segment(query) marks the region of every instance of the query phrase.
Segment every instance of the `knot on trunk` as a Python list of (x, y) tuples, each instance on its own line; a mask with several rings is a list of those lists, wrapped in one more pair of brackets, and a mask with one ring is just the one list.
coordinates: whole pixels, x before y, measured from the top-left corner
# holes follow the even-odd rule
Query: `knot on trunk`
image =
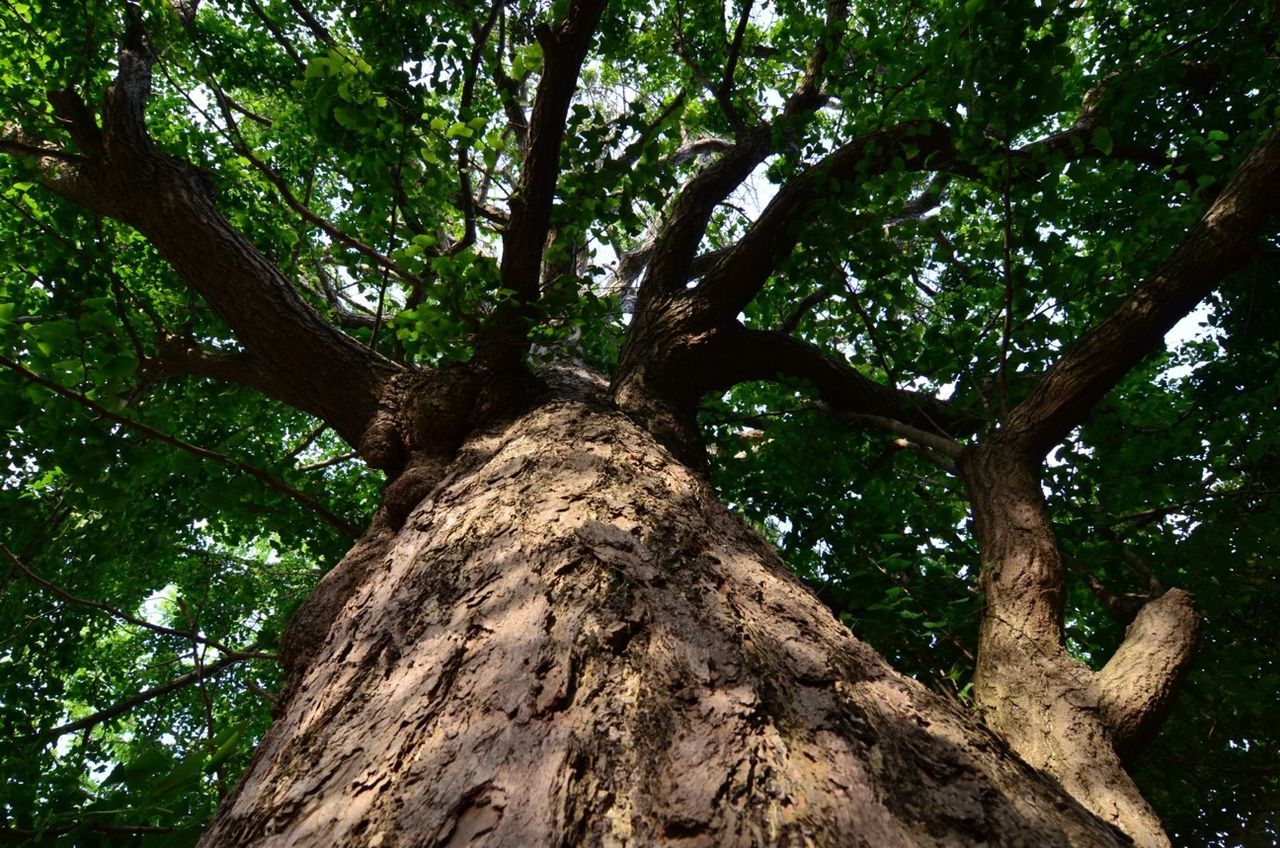
[(474, 431), (503, 419), (519, 409), (540, 390), (541, 383), (526, 371), (493, 371), (468, 364), (398, 374), (387, 381), (380, 396), (378, 406), (361, 439), (358, 451), (369, 466), (384, 471), (389, 479), (378, 521), (398, 531), (414, 507), (426, 497), (443, 476), (464, 440)]
[(411, 458), (420, 453), (451, 455), (475, 424), (479, 381), (473, 369), (465, 366), (447, 366), (438, 369), (400, 373), (387, 381), (378, 400), (377, 410), (368, 425), (358, 447), (361, 456), (369, 466), (384, 471), (393, 482), (411, 463)]

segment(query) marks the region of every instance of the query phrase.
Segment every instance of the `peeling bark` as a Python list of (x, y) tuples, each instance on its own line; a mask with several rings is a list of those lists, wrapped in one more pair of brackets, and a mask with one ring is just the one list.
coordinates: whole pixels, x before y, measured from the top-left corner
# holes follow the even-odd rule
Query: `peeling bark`
[(901, 675), (855, 638), (791, 575), (768, 544), (720, 505), (704, 479), (677, 462), (655, 439), (605, 402), (599, 387), (541, 404), (514, 422), (468, 437), (444, 477), (398, 532), (384, 529), (361, 542), (331, 579), (345, 598), (309, 621), (310, 657), (295, 662), (291, 691), (250, 770), (203, 840), (201, 846), (590, 845), (1122, 845), (1123, 838), (1014, 756), (1001, 740), (965, 711)]

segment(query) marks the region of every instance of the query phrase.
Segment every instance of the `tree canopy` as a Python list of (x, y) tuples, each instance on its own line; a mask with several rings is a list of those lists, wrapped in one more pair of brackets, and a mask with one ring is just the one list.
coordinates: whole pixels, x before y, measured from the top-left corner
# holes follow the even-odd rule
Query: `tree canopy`
[[(237, 0), (124, 3), (2, 0), (0, 17), (0, 627), (0, 838), (61, 838), (68, 844), (191, 845), (265, 732), (282, 673), (274, 656), (285, 621), (377, 508), (384, 476), (357, 457), (360, 433), (345, 411), (315, 405), (305, 348), (271, 374), (252, 359), (255, 341), (228, 328), (223, 305), (189, 280), (204, 272), (218, 292), (217, 243), (128, 211), (121, 196), (88, 196), (72, 176), (130, 104), (108, 92), (144, 54), (151, 69), (144, 124), (151, 143), (212, 194), (218, 211), (332, 327), (391, 362), (443, 367), (507, 353), (498, 325), (528, 341), (534, 363), (573, 358), (610, 374), (645, 305), (644, 274), (681, 261), (723, 321), (739, 320), (753, 343), (724, 350), (697, 412), (706, 468), (726, 501), (761, 529), (839, 617), (903, 671), (964, 702), (969, 698), (982, 603), (968, 498), (947, 447), (999, 431), (1064, 352), (1163, 267), (1276, 124), (1279, 17), (1272, 4), (1104, 0), (612, 2), (598, 4), (599, 26), (576, 33), (568, 0), (367, 4), (314, 0)], [(1173, 585), (1192, 592), (1203, 619), (1197, 659), (1170, 719), (1136, 762), (1135, 777), (1179, 845), (1270, 845), (1280, 843), (1280, 677), (1270, 639), (1280, 625), (1280, 244), (1274, 224), (1232, 264), (1193, 314), (1104, 394), (1083, 427), (1046, 428), (1044, 489), (1068, 566), (1065, 627), (1070, 653), (1099, 668), (1143, 602)], [(892, 391), (898, 414), (867, 414), (842, 408), (841, 393)], [(260, 337), (287, 332), (265, 300), (255, 319)], [(158, 178), (113, 191), (166, 192)], [(535, 262), (535, 292), (513, 265)], [(564, 72), (570, 42), (582, 65)]]

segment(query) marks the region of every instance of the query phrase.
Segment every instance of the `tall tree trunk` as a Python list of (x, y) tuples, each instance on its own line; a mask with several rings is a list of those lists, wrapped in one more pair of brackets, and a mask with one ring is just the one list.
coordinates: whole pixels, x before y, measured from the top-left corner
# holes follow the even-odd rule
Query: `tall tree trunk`
[(595, 392), (584, 390), (548, 401), (502, 427), (470, 436), (438, 485), (398, 530), (376, 527), (328, 577), (292, 632), (299, 658), (288, 696), (250, 769), (201, 842), (202, 846), (703, 845), (1122, 845), (1125, 839), (1020, 760), (971, 714), (896, 672), (852, 635), (794, 578), (762, 538), (726, 510), (703, 480)]

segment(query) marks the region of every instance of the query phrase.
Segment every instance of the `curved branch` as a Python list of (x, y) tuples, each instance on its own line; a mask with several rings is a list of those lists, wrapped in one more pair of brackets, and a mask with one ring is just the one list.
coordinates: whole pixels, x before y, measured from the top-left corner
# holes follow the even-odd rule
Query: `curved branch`
[(1200, 620), (1191, 593), (1178, 589), (1171, 589), (1162, 596), (1145, 604), (1127, 630), (1122, 644), (1096, 676), (1100, 706), (1105, 721), (1111, 729), (1116, 750), (1126, 760), (1132, 760), (1163, 720), (1190, 666), (1199, 631)]
[(134, 11), (118, 54), (119, 71), (104, 100), (101, 131), (82, 100), (72, 92), (57, 92), (49, 98), (87, 160), (79, 165), (43, 159), (39, 178), (47, 188), (98, 213), (129, 224), (143, 234), (189, 286), (198, 292), (235, 334), (251, 356), (281, 384), (290, 385), (287, 401), (331, 424), (348, 443), (357, 444), (376, 408), (382, 384), (402, 369), (334, 328), (300, 297), (282, 273), (216, 210), (210, 180), (191, 165), (158, 151), (148, 135), (144, 118), (145, 101), (150, 94), (152, 53)]
[(783, 333), (748, 329), (738, 324), (733, 332), (724, 334), (711, 343), (706, 359), (719, 363), (710, 381), (709, 390), (722, 390), (743, 382), (784, 378), (808, 380), (813, 385), (832, 413), (844, 420), (870, 424), (916, 442), (953, 458), (959, 455), (961, 447), (950, 434), (963, 426), (960, 416), (944, 401), (930, 396), (883, 385), (866, 377), (851, 366), (825, 353), (816, 347)]
[(1028, 396), (1011, 411), (1005, 423), (1007, 438), (1040, 457), (1087, 418), (1094, 405), (1163, 339), (1163, 335), (1228, 276), (1245, 265), (1270, 216), (1280, 210), (1280, 131), (1273, 130), (1251, 151), (1209, 209), (1170, 257), (1109, 315), (1084, 335), (1045, 373)]

